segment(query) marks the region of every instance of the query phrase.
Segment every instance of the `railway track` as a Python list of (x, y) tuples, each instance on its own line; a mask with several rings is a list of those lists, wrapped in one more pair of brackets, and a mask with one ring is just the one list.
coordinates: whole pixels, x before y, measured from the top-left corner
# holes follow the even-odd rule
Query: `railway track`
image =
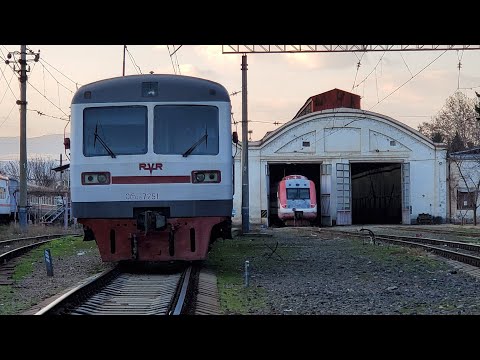
[[(69, 236), (68, 234), (51, 234), (53, 235), (48, 235), (25, 238), (5, 240), (0, 242), (0, 285), (9, 285), (13, 283), (12, 277), (14, 270), (14, 264), (10, 261), (41, 245), (62, 237)], [(72, 235), (75, 236), (82, 236), (80, 235)], [(13, 247), (13, 249), (9, 248)]]
[(381, 241), (405, 246), (422, 248), (437, 255), (457, 261), (465, 263), (476, 267), (480, 267), (480, 256), (476, 255), (480, 253), (480, 245), (463, 242), (421, 237), (402, 236), (383, 234), (375, 234), (368, 229), (364, 229), (370, 233), (345, 231), (340, 230), (322, 229), (321, 232), (328, 232), (338, 234), (344, 234), (363, 238), (368, 237), (372, 242)]
[(388, 229), (396, 230), (400, 230), (408, 232), (423, 233), (427, 233), (444, 235), (460, 237), (470, 238), (478, 240), (480, 239), (480, 232), (470, 232), (463, 230), (434, 229), (428, 228), (418, 228), (412, 225), (408, 225), (403, 227), (396, 227), (382, 226), (380, 230), (390, 230)]
[(28, 246), (35, 247), (36, 244), (40, 245), (51, 240), (63, 237), (69, 236), (73, 236), (77, 237), (82, 235), (76, 234), (52, 234), (50, 235), (45, 235), (32, 237), (13, 239), (9, 239), (0, 241), (0, 257), (4, 256), (7, 253), (12, 252), (12, 254), (16, 254), (13, 251), (20, 248), (24, 248), (28, 250)]
[[(37, 315), (151, 315), (220, 314), (216, 292), (216, 279), (215, 283), (215, 289), (210, 288), (212, 276), (203, 274), (198, 266), (190, 266), (172, 271), (154, 272), (143, 272), (124, 270), (120, 265), (85, 281), (34, 314)], [(197, 303), (197, 296), (201, 299)], [(203, 281), (206, 276), (207, 281)]]

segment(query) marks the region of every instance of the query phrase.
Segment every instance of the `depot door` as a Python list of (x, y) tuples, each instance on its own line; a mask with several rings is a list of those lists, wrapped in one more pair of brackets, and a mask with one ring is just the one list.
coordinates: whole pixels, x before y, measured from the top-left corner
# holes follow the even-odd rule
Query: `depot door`
[(336, 163), (336, 173), (337, 207), (337, 218), (336, 225), (352, 225), (351, 198), (351, 186), (350, 167), (350, 163)]

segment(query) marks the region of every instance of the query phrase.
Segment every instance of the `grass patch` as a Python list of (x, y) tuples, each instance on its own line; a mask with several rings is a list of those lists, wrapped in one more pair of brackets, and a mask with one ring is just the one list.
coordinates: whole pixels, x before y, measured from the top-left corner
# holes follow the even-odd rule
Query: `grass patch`
[(0, 241), (5, 240), (21, 238), (39, 236), (53, 234), (72, 234), (81, 233), (81, 228), (77, 228), (69, 227), (66, 231), (63, 226), (55, 226), (33, 225), (28, 225), (26, 231), (22, 232), (18, 223), (16, 224), (12, 223), (8, 225), (0, 225)]
[[(53, 259), (54, 270), (55, 268), (55, 260), (63, 257), (74, 256), (80, 251), (89, 251), (96, 250), (96, 244), (94, 241), (84, 242), (82, 237), (67, 236), (53, 240), (48, 243), (42, 245), (19, 258), (15, 266), (15, 271), (12, 277), (15, 283), (33, 273), (35, 263), (44, 263), (44, 250), (49, 248)], [(2, 285), (0, 288), (0, 315), (5, 315), (18, 314), (32, 306), (36, 303), (34, 299), (27, 299), (19, 298), (15, 291), (15, 287), (11, 285)]]
[[(265, 250), (272, 251), (266, 247), (266, 243), (270, 246), (268, 239), (259, 238), (251, 239), (247, 237), (238, 237), (238, 238), (226, 240), (217, 240), (214, 244), (212, 249), (206, 262), (207, 266), (215, 270), (217, 278), (221, 310), (226, 314), (248, 314), (257, 309), (262, 309), (266, 307), (266, 290), (255, 285), (253, 279), (250, 277), (249, 287), (245, 287), (244, 271), (246, 259), (250, 262), (250, 273), (254, 273), (254, 266), (260, 266), (266, 262)], [(277, 253), (281, 250), (277, 248)]]
[(23, 301), (18, 301), (18, 299), (15, 299), (13, 286), (9, 285), (2, 285), (0, 288), (0, 315), (7, 315), (16, 314), (20, 311), (28, 307), (27, 302)]
[(81, 237), (67, 236), (53, 240), (48, 243), (42, 245), (23, 256), (19, 259), (15, 267), (15, 272), (13, 276), (14, 281), (18, 281), (22, 279), (33, 272), (33, 267), (36, 262), (43, 262), (45, 249), (50, 249), (54, 267), (56, 258), (75, 255), (77, 252), (96, 249), (96, 243), (92, 241), (85, 242)]

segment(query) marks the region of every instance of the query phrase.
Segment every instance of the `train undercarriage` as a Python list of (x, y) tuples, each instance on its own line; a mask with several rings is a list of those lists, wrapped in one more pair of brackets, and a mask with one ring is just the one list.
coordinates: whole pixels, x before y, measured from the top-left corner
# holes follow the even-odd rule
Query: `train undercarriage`
[(107, 262), (124, 261), (157, 262), (182, 260), (186, 261), (205, 260), (210, 246), (217, 238), (231, 238), (231, 218), (225, 217), (168, 218), (159, 213), (152, 211), (141, 212), (135, 219), (78, 219), (79, 223), (83, 224), (85, 235), (84, 240), (95, 240), (99, 249), (102, 261)]

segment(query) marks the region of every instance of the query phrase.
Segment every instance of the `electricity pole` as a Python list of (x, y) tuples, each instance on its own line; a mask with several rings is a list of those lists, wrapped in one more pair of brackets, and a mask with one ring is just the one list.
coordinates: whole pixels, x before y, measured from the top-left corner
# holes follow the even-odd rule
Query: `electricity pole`
[(242, 69), (242, 156), (241, 160), (242, 166), (242, 233), (249, 233), (249, 190), (248, 167), (248, 126), (247, 103), (247, 55), (243, 54), (242, 57), (241, 71)]
[(20, 229), (24, 232), (27, 228), (27, 160), (26, 137), (26, 107), (27, 103), (26, 98), (26, 83), (27, 79), (26, 60), (26, 45), (21, 45), (20, 55), (21, 57), (19, 61), (20, 65), (19, 77), (20, 85), (20, 101), (16, 101), (19, 106), (20, 104), (20, 196), (19, 219)]
[[(27, 227), (27, 158), (26, 135), (26, 113), (27, 109), (26, 90), (26, 84), (28, 79), (27, 74), (30, 70), (29, 66), (27, 67), (27, 52), (26, 45), (21, 45), (20, 52), (13, 52), (14, 57), (13, 62), (20, 64), (20, 69), (17, 71), (15, 65), (13, 66), (13, 70), (19, 73), (20, 90), (20, 100), (16, 100), (16, 104), (20, 106), (20, 179), (19, 190), (20, 194), (18, 214), (19, 212), (19, 223), (21, 231), (26, 231)], [(40, 56), (40, 52), (35, 54), (32, 50), (29, 50), (29, 54), (35, 56), (33, 61), (38, 62)], [(6, 65), (10, 64), (12, 56), (12, 53), (8, 53), (7, 56)], [(15, 55), (20, 55), (20, 59), (16, 60)]]

